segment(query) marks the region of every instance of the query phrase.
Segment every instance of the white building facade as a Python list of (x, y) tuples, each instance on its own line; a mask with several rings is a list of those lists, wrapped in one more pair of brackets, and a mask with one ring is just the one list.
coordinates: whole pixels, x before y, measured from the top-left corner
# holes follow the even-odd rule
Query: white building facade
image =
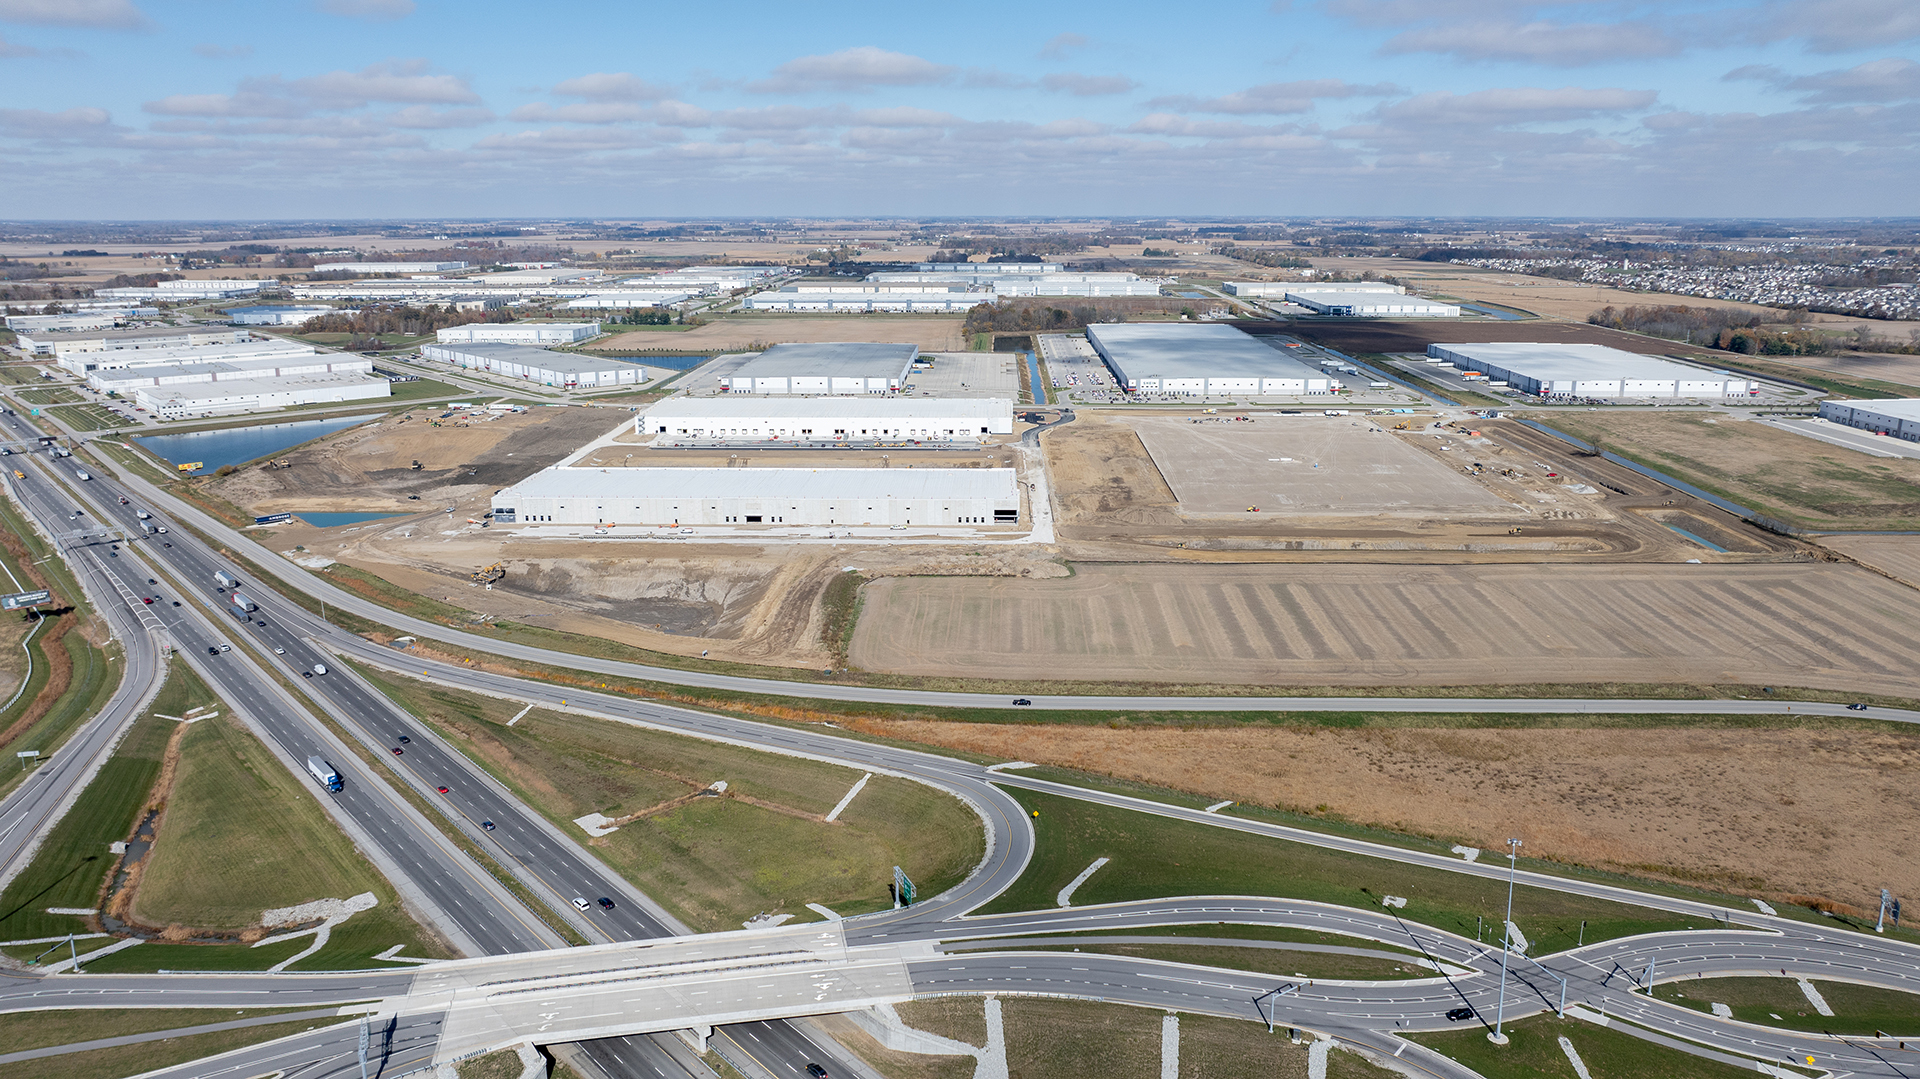
[(1593, 344), (1486, 342), (1430, 344), (1426, 350), (1431, 362), (1449, 363), (1467, 373), (1478, 374), (1522, 392), (1545, 397), (1598, 398), (1714, 398), (1750, 395), (1757, 387), (1747, 378)]
[(901, 390), (919, 353), (916, 344), (834, 343), (790, 343), (776, 345), (744, 361), (718, 381), (732, 393), (837, 395), (884, 394)]
[(1014, 469), (753, 468), (549, 468), (497, 493), (492, 504), (495, 524), (655, 528), (686, 526), (940, 526), (1019, 525), (1020, 499)]
[(437, 330), (437, 343), (444, 344), (498, 343), (526, 345), (566, 344), (589, 339), (601, 333), (598, 321), (573, 323), (477, 323)]
[(273, 410), (309, 404), (382, 400), (391, 396), (391, 383), (384, 377), (344, 372), (287, 378), (251, 379), (144, 387), (133, 390), (132, 398), (136, 404), (167, 420)]
[(1822, 419), (1912, 442), (1920, 442), (1920, 399), (1865, 399), (1867, 400), (1822, 401), (1819, 414)]
[(1008, 399), (922, 399), (860, 396), (848, 398), (671, 398), (651, 406), (635, 422), (636, 433), (655, 437), (655, 445), (695, 442), (759, 443), (766, 442), (834, 443), (895, 442), (980, 442), (1012, 433), (1012, 401)]
[(1120, 387), (1131, 392), (1181, 396), (1296, 396), (1326, 394), (1341, 389), (1341, 382), (1228, 325), (1203, 323), (1132, 323), (1089, 325), (1086, 337), (1105, 361)]
[(647, 380), (646, 370), (641, 365), (618, 360), (507, 344), (482, 342), (475, 344), (443, 344), (422, 346), (422, 358), (510, 378), (522, 379), (557, 388), (591, 388), (641, 384)]

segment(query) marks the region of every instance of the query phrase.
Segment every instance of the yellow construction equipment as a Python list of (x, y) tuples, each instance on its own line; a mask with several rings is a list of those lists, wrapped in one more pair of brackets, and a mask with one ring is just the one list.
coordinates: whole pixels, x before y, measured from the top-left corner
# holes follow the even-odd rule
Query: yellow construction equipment
[(470, 577), (475, 584), (490, 584), (501, 579), (507, 574), (503, 563), (496, 563), (474, 572)]

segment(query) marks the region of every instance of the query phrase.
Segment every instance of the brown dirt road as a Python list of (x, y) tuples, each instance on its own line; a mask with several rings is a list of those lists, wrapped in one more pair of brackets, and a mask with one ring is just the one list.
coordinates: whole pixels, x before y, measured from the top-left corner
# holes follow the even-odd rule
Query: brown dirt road
[(1525, 683), (1784, 684), (1920, 697), (1920, 610), (1910, 589), (1859, 567), (1832, 564), (1463, 566), (1268, 565), (1078, 565), (1071, 580), (895, 578), (870, 583), (849, 653), (852, 662), (869, 671), (931, 676), (1275, 685), (1423, 685)]
[(1495, 850), (1506, 836), (1522, 836), (1528, 854), (1777, 898), (1795, 894), (1825, 896), (1860, 907), (1884, 885), (1908, 896), (1920, 891), (1920, 831), (1887, 825), (1920, 814), (1920, 735), (1849, 730), (1569, 726), (1523, 729), (1254, 727), (1192, 730), (860, 720), (854, 726), (869, 733), (1170, 786), (1199, 795), (1311, 813), (1319, 806), (1338, 817)]

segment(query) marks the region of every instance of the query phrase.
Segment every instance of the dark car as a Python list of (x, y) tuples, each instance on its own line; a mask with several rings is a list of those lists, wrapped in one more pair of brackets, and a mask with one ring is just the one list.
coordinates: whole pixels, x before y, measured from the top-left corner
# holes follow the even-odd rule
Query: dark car
[(268, 624), (263, 620), (257, 620), (256, 623), (259, 626), (264, 627)]
[(402, 744), (410, 744), (410, 737), (406, 735), (402, 734), (397, 736), (397, 741)]
[(495, 830), (496, 826), (491, 820), (483, 820), (481, 825), (484, 830), (490, 831)]
[(148, 582), (150, 584), (157, 584), (157, 580), (149, 577)]
[(1446, 1018), (1450, 1021), (1457, 1022), (1473, 1018), (1475, 1014), (1472, 1008), (1468, 1007), (1457, 1007), (1446, 1011)]
[(597, 898), (598, 905), (604, 910), (611, 911), (616, 908), (613, 902), (610, 898), (604, 897)]
[(181, 606), (181, 601), (172, 601), (172, 606), (177, 607)]
[(219, 655), (219, 650), (217, 646), (209, 646), (207, 649), (208, 654), (213, 655)]
[(304, 670), (300, 673), (302, 673), (303, 677), (310, 679), (313, 677), (313, 672), (309, 670)]
[(828, 1079), (828, 1073), (823, 1067), (816, 1063), (809, 1062), (806, 1066), (807, 1073), (814, 1079)]
[(1015, 706), (1030, 706), (1033, 702), (1029, 699), (1023, 698), (1016, 698), (1011, 703)]
[(1850, 703), (1845, 706), (1850, 710), (1863, 711), (1868, 710), (1868, 706), (1862, 703)]

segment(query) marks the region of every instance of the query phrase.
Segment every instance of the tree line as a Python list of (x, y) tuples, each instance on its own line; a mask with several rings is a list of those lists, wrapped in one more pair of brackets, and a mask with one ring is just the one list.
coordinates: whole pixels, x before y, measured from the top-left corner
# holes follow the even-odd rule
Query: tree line
[(1104, 298), (1077, 297), (1066, 303), (1059, 297), (1022, 297), (977, 305), (969, 310), (964, 332), (1055, 332), (1081, 329), (1091, 324), (1125, 322), (1131, 314), (1176, 314), (1192, 305), (1187, 301), (1169, 298), (1123, 297)]

